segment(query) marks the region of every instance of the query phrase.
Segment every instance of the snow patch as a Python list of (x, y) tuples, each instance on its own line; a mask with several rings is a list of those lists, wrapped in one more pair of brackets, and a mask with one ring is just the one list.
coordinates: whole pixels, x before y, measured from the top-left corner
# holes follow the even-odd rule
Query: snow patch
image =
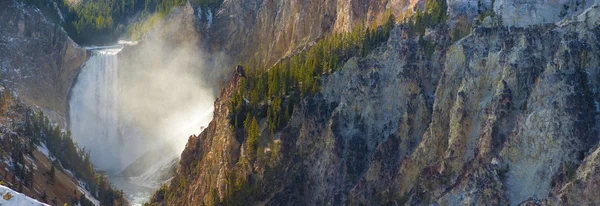
[(100, 204), (100, 202), (92, 196), (90, 192), (82, 187), (81, 182), (79, 186), (77, 186), (77, 187), (80, 192), (84, 194), (87, 199), (92, 202), (95, 206), (99, 206)]
[(38, 168), (39, 167), (35, 164), (35, 160), (33, 160), (33, 158), (28, 155), (25, 155), (25, 159), (33, 166), (33, 170), (37, 170)]
[(38, 151), (39, 151), (45, 155), (49, 159), (53, 160), (54, 159), (50, 157), (50, 153), (48, 148), (47, 147), (44, 143), (41, 143), (41, 144), (37, 146)]
[(62, 164), (59, 165), (62, 167), (64, 172), (71, 176), (75, 178), (75, 176), (73, 172), (68, 169), (64, 168), (62, 165)]
[(19, 193), (5, 186), (1, 185), (0, 186), (0, 195), (4, 196), (6, 193), (10, 193), (13, 197), (8, 200), (3, 199), (5, 198), (0, 198), (0, 205), (10, 205), (27, 206), (31, 205), (40, 206), (50, 206), (48, 205), (40, 202), (36, 200), (21, 193)]
[(209, 9), (211, 8), (207, 9), (207, 27), (210, 28), (212, 24), (213, 20), (213, 15), (211, 10)]

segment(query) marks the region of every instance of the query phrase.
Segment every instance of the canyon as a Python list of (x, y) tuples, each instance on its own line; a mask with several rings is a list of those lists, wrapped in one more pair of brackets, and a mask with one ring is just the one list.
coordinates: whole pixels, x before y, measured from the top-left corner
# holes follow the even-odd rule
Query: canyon
[[(106, 47), (80, 46), (55, 22), (46, 18), (47, 14), (18, 0), (0, 1), (0, 62), (3, 86), (13, 91), (22, 104), (44, 112), (52, 122), (68, 130), (81, 150), (88, 153), (95, 169), (107, 175), (112, 184), (123, 191), (131, 204), (170, 205), (362, 205), (463, 205), (488, 204), (519, 205), (594, 204), (600, 202), (594, 193), (598, 178), (599, 93), (600, 10), (598, 1), (494, 1), (448, 0), (444, 1), (390, 0), (310, 0), (306, 1), (226, 0), (206, 8), (190, 2), (174, 7), (136, 42), (125, 41)], [(270, 126), (268, 118), (257, 118), (257, 141), (249, 143), (249, 127), (232, 125), (234, 96), (258, 73), (283, 64), (336, 34), (348, 33), (360, 28), (381, 29), (391, 13), (395, 21), (388, 39), (364, 55), (356, 53), (344, 60), (337, 69), (316, 74), (319, 88), (294, 100), (294, 93), (285, 97), (284, 104), (295, 104), (286, 122), (274, 129)], [(418, 32), (418, 14), (432, 14), (431, 2), (444, 5), (442, 22), (431, 23)], [(273, 105), (275, 101), (267, 97), (258, 103), (266, 108)], [(243, 105), (256, 101), (249, 96), (242, 96)], [(30, 191), (25, 194), (38, 198)]]

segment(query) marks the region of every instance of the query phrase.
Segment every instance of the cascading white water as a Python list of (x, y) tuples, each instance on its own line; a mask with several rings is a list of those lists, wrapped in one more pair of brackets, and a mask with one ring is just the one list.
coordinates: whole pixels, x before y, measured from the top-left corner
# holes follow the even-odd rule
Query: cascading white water
[(80, 71), (76, 83), (72, 89), (69, 104), (69, 113), (70, 129), (73, 137), (76, 142), (90, 152), (92, 161), (97, 168), (107, 170), (112, 168), (115, 160), (119, 159), (120, 153), (118, 129), (119, 124), (118, 115), (118, 108), (117, 82), (118, 78), (117, 57), (120, 48), (115, 48), (111, 49), (96, 50)]
[(190, 135), (199, 134), (212, 118), (214, 97), (209, 86), (205, 85), (201, 72), (205, 65), (196, 52), (178, 48), (176, 53), (163, 52), (164, 46), (160, 41), (152, 44), (143, 44), (133, 47), (125, 53), (119, 54), (124, 45), (105, 47), (87, 47), (93, 54), (81, 69), (70, 93), (69, 104), (69, 127), (73, 138), (79, 146), (90, 152), (91, 160), (95, 167), (106, 173), (111, 184), (124, 191), (132, 205), (137, 205), (147, 201), (154, 189), (171, 178), (179, 156), (183, 150)]

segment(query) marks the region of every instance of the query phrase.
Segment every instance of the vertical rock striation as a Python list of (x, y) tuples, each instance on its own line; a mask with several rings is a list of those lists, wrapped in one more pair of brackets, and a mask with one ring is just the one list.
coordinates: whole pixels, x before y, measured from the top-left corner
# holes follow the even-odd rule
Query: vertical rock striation
[[(599, 203), (593, 192), (598, 178), (597, 166), (598, 120), (599, 58), (595, 53), (600, 52), (599, 7), (593, 6), (556, 24), (543, 24), (557, 21), (534, 17), (530, 22), (510, 23), (501, 15), (493, 15), (485, 19), (464, 38), (451, 43), (444, 26), (428, 31), (425, 37), (434, 43), (434, 50), (426, 49), (414, 38), (407, 38), (407, 29), (400, 25), (394, 29), (388, 42), (364, 58), (352, 58), (339, 70), (323, 78), (322, 91), (315, 96), (302, 99), (286, 127), (260, 144), (261, 157), (254, 161), (243, 140), (239, 140), (229, 125), (227, 106), (231, 93), (236, 86), (239, 73), (223, 88), (215, 105), (215, 118), (201, 135), (191, 137), (182, 156), (176, 175), (168, 188), (160, 189), (151, 202), (157, 204), (212, 204), (232, 197), (232, 187), (247, 187), (250, 200), (269, 205), (291, 204), (318, 205), (364, 204), (369, 205), (394, 204), (439, 204), (443, 205), (544, 203), (578, 204)], [(176, 199), (164, 194), (175, 194), (184, 198)], [(265, 130), (265, 123), (261, 122), (260, 130)]]
[(68, 95), (71, 85), (80, 67), (87, 59), (88, 53), (68, 37), (67, 33), (58, 25), (46, 18), (39, 9), (30, 6), (26, 6), (21, 2), (13, 0), (0, 1), (0, 51), (0, 67), (4, 84), (18, 93), (20, 98), (30, 105), (40, 106), (52, 119), (61, 124), (66, 124)]

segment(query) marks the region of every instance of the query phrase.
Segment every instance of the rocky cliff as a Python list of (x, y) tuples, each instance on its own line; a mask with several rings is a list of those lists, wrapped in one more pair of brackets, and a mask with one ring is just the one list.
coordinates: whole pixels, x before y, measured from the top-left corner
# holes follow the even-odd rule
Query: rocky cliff
[(245, 1), (235, 0), (225, 0), (217, 12), (213, 11), (214, 17), (211, 24), (204, 27), (210, 40), (210, 48), (223, 51), (232, 56), (233, 60), (255, 61), (259, 64), (266, 65), (273, 64), (282, 57), (291, 55), (300, 49), (307, 47), (326, 33), (348, 31), (358, 24), (371, 25), (384, 22), (390, 12), (397, 14), (413, 7), (417, 1), (403, 0), (386, 0), (382, 1), (368, 0), (328, 0), (290, 1), (256, 0)]
[(68, 93), (79, 68), (87, 59), (87, 52), (70, 39), (66, 32), (58, 25), (46, 18), (39, 9), (26, 5), (20, 1), (7, 0), (0, 2), (0, 50), (0, 66), (4, 85), (18, 93), (20, 98), (30, 105), (38, 106), (54, 120), (64, 126), (66, 120)]
[[(387, 43), (365, 58), (351, 58), (342, 69), (322, 79), (322, 91), (315, 95), (301, 99), (286, 127), (271, 135), (267, 131), (265, 121), (260, 121), (261, 138), (257, 154), (250, 153), (246, 141), (238, 139), (228, 120), (230, 97), (243, 73), (235, 72), (231, 81), (223, 87), (215, 104), (214, 119), (202, 134), (191, 137), (182, 155), (176, 175), (168, 187), (162, 187), (150, 202), (161, 205), (186, 204), (205, 205), (224, 204), (315, 205), (365, 204), (370, 205), (393, 204), (440, 204), (444, 205), (473, 204), (599, 204), (594, 193), (598, 176), (598, 99), (599, 79), (600, 23), (598, 3), (572, 13), (558, 23), (555, 10), (542, 4), (513, 3), (512, 8), (528, 7), (545, 13), (537, 17), (521, 16), (528, 22), (506, 20), (512, 16), (498, 11), (499, 0), (490, 5), (496, 12), (474, 27), (466, 37), (452, 41), (446, 26), (429, 29), (424, 37), (434, 45), (432, 49), (410, 35), (406, 26), (397, 24)], [(460, 2), (449, 1), (450, 11), (460, 11)]]

